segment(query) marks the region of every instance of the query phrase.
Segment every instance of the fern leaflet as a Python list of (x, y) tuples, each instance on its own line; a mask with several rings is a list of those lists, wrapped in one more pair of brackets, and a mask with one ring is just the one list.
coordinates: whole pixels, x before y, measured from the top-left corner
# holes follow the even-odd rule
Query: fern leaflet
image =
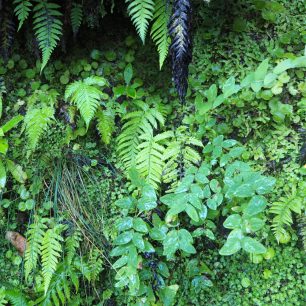
[(33, 17), (34, 19), (33, 23), (36, 37), (38, 41), (39, 47), (42, 52), (42, 60), (41, 71), (43, 70), (50, 58), (52, 53), (56, 46), (62, 34), (62, 21), (58, 18), (63, 14), (58, 10), (60, 7), (60, 5), (50, 2), (46, 0), (41, 0), (34, 8), (35, 13)]
[(157, 46), (158, 51), (159, 55), (159, 65), (161, 69), (165, 60), (167, 56), (170, 43), (170, 38), (168, 34), (168, 30), (169, 16), (170, 16), (165, 0), (157, 0), (154, 14), (153, 19), (154, 20), (151, 31), (151, 35), (152, 39)]
[(19, 31), (25, 21), (29, 16), (29, 14), (31, 10), (32, 5), (31, 1), (27, 0), (16, 0), (13, 2), (16, 6), (14, 10), (16, 16), (17, 16), (19, 23), (18, 27), (18, 31)]
[(136, 101), (138, 102), (134, 102), (137, 110), (131, 112), (124, 116), (123, 119), (125, 122), (122, 128), (122, 133), (117, 137), (118, 144), (117, 149), (119, 156), (121, 160), (124, 165), (125, 170), (129, 169), (135, 165), (135, 161), (139, 150), (140, 138), (139, 138), (141, 134), (153, 135), (153, 128), (157, 129), (158, 123), (162, 125), (164, 124), (164, 119), (161, 113), (154, 107), (150, 107), (145, 103), (141, 101)]
[(83, 8), (81, 4), (73, 3), (73, 6), (71, 10), (71, 15), (70, 15), (72, 30), (74, 34), (75, 36), (79, 30), (80, 27), (83, 19)]
[(282, 241), (282, 238), (288, 236), (288, 234), (285, 228), (289, 226), (293, 223), (292, 216), (292, 211), (301, 214), (302, 199), (294, 194), (288, 198), (280, 197), (279, 201), (273, 203), (270, 209), (270, 213), (277, 215), (272, 219), (272, 230), (278, 242)]
[(100, 134), (102, 140), (105, 144), (109, 144), (111, 139), (111, 137), (115, 127), (114, 116), (113, 112), (110, 110), (106, 110), (104, 111), (98, 111), (96, 115), (97, 119), (97, 128)]
[(28, 302), (27, 300), (22, 293), (22, 292), (16, 289), (8, 289), (10, 290), (5, 290), (5, 294), (6, 296), (13, 306), (28, 306)]
[(53, 275), (57, 268), (58, 262), (61, 255), (62, 249), (61, 243), (60, 242), (64, 240), (57, 232), (63, 227), (57, 226), (53, 228), (47, 230), (42, 240), (41, 251), (42, 271), (44, 282), (44, 291), (46, 295)]
[(54, 107), (44, 106), (40, 108), (30, 108), (27, 112), (26, 117), (25, 115), (24, 121), (27, 137), (28, 138), (30, 151), (33, 151), (36, 147), (38, 143), (38, 142), (42, 135), (47, 129), (54, 119)]
[(77, 81), (67, 86), (65, 93), (65, 98), (66, 100), (70, 99), (72, 103), (75, 103), (81, 114), (81, 115), (85, 122), (88, 129), (88, 127), (90, 122), (94, 116), (97, 109), (100, 104), (100, 99), (106, 95), (97, 87), (101, 87), (107, 84), (107, 82), (104, 78), (97, 76), (92, 76), (82, 80)]
[(173, 137), (173, 132), (169, 131), (154, 136), (151, 134), (144, 134), (139, 137), (142, 142), (138, 147), (139, 151), (136, 160), (136, 167), (140, 175), (146, 179), (146, 181), (157, 190), (161, 181), (162, 172), (164, 167), (163, 155), (165, 151), (165, 147), (161, 144), (165, 140)]
[(42, 241), (44, 234), (44, 230), (48, 227), (43, 223), (45, 223), (45, 219), (35, 216), (35, 221), (29, 226), (29, 230), (27, 232), (27, 245), (25, 253), (25, 278), (27, 279), (29, 275), (37, 266), (38, 258), (40, 254), (40, 250)]
[(145, 42), (145, 39), (149, 24), (153, 17), (154, 10), (155, 4), (153, 0), (126, 0), (126, 2), (129, 2), (128, 9), (129, 16), (130, 16), (132, 21), (136, 28), (137, 32), (139, 35), (143, 43)]

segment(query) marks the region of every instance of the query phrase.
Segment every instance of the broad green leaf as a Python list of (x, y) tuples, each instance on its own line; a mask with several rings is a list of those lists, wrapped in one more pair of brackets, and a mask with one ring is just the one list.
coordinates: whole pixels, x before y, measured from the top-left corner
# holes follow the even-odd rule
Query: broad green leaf
[(196, 252), (195, 248), (192, 246), (193, 240), (192, 235), (188, 231), (184, 229), (180, 229), (178, 232), (179, 240), (179, 248), (185, 252), (191, 254), (195, 254)]
[(113, 269), (118, 269), (127, 264), (128, 260), (128, 256), (123, 256), (117, 260), (112, 266)]
[(188, 215), (193, 221), (197, 222), (199, 221), (199, 217), (197, 212), (195, 208), (192, 205), (188, 204), (187, 203), (186, 210), (185, 208), (187, 215), (188, 213)]
[(124, 74), (124, 79), (126, 84), (129, 85), (133, 76), (133, 69), (131, 64), (130, 63), (125, 67)]
[(263, 227), (265, 223), (262, 219), (255, 217), (248, 219), (249, 226), (251, 230), (251, 231), (255, 232), (259, 230)]
[(136, 247), (140, 250), (144, 250), (145, 246), (144, 241), (141, 234), (137, 233), (134, 233), (132, 239), (133, 242)]
[(160, 229), (158, 228), (152, 228), (149, 233), (150, 236), (153, 240), (162, 241), (165, 239), (166, 235), (166, 233)]
[(259, 81), (259, 80), (263, 81), (267, 73), (269, 65), (269, 59), (265, 59), (258, 67), (255, 72), (254, 75), (254, 77), (255, 81)]
[(127, 255), (128, 259), (128, 265), (134, 267), (132, 268), (137, 268), (138, 264), (138, 255), (137, 250), (135, 246), (131, 245), (129, 248), (128, 257)]
[(125, 232), (121, 234), (114, 240), (114, 244), (117, 245), (121, 245), (129, 243), (132, 240), (133, 236), (133, 232), (131, 231), (127, 231), (129, 232)]
[(5, 124), (2, 127), (3, 133), (5, 133), (12, 129), (13, 128), (18, 125), (18, 123), (22, 121), (23, 120), (23, 116), (19, 115), (17, 116), (16, 116), (11, 119)]
[(242, 248), (246, 251), (250, 253), (257, 254), (264, 254), (266, 251), (266, 249), (261, 243), (254, 239), (249, 237), (243, 237), (241, 241)]
[(167, 233), (166, 237), (163, 242), (163, 248), (164, 246), (163, 255), (164, 255), (168, 258), (167, 259), (171, 258), (174, 254), (179, 248), (179, 238), (177, 230), (173, 230)]
[(206, 96), (208, 100), (208, 102), (212, 104), (216, 98), (217, 96), (217, 88), (216, 84), (212, 84), (214, 85), (211, 85), (209, 89), (206, 92)]
[(269, 88), (273, 87), (277, 79), (277, 75), (273, 73), (269, 73), (265, 76), (264, 81), (264, 87)]
[(177, 285), (171, 285), (159, 290), (159, 297), (162, 303), (162, 305), (166, 306), (170, 306), (174, 305), (174, 302), (176, 294), (179, 288), (179, 286)]
[(236, 85), (235, 83), (235, 79), (234, 77), (230, 77), (224, 84), (222, 88), (222, 91), (224, 95), (224, 98), (227, 98), (236, 93), (241, 89), (240, 85)]
[(136, 231), (144, 233), (147, 233), (148, 231), (148, 229), (146, 223), (140, 218), (134, 218), (133, 223), (133, 227)]
[(228, 238), (226, 242), (222, 248), (220, 249), (219, 254), (224, 256), (228, 256), (233, 254), (237, 252), (241, 249), (241, 243), (239, 239), (235, 238)]
[(280, 74), (289, 69), (294, 68), (294, 63), (292, 59), (287, 59), (282, 61), (274, 68), (273, 73), (278, 75), (279, 74)]
[(233, 229), (238, 228), (240, 227), (242, 223), (242, 219), (240, 215), (236, 214), (232, 214), (234, 215), (230, 215), (224, 222), (223, 225), (225, 228)]
[(124, 217), (126, 218), (119, 219), (116, 223), (116, 227), (118, 231), (124, 231), (132, 228), (133, 226), (133, 218), (131, 217)]
[(265, 208), (267, 204), (267, 201), (265, 197), (264, 196), (260, 196), (256, 195), (252, 197), (245, 210), (244, 211), (247, 215), (252, 216), (257, 214), (263, 211)]
[(187, 205), (186, 201), (185, 203), (181, 203), (177, 202), (176, 204), (172, 205), (170, 209), (167, 213), (168, 216), (173, 216), (178, 214), (184, 211), (185, 211)]
[(8, 148), (8, 140), (5, 138), (0, 138), (0, 153), (4, 154), (4, 156), (7, 152)]
[(129, 197), (125, 197), (125, 198), (120, 199), (115, 202), (115, 205), (123, 209), (128, 209), (132, 208), (133, 204), (133, 198)]
[(24, 184), (27, 179), (27, 174), (23, 171), (21, 166), (17, 164), (16, 164), (12, 161), (11, 160), (7, 160), (7, 167), (9, 171), (10, 171), (12, 175), (18, 182)]

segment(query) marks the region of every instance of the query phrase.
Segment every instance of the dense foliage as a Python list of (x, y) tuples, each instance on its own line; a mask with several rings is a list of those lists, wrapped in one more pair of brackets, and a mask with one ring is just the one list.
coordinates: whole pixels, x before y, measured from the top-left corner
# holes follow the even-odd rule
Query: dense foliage
[[(306, 182), (306, 56), (305, 1), (263, 1), (259, 0), (215, 1), (160, 0), (94, 1), (0, 0), (1, 59), (0, 70), (0, 305), (303, 305), (305, 280), (304, 262), (306, 242), (305, 224)], [(143, 47), (148, 32), (157, 46), (159, 61), (153, 52), (150, 41)], [(166, 60), (169, 48), (171, 63)]]

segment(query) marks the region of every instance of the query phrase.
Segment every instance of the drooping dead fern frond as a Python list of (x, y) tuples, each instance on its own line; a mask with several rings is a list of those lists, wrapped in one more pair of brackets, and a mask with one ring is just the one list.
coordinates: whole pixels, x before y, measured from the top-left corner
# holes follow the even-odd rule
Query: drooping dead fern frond
[(172, 39), (170, 50), (171, 55), (172, 59), (172, 72), (175, 85), (181, 102), (184, 102), (187, 91), (188, 85), (187, 78), (188, 80), (188, 67), (190, 62), (192, 58), (191, 49), (190, 26), (190, 22), (191, 6), (189, 0), (175, 0), (173, 6), (173, 12), (170, 21), (169, 33)]

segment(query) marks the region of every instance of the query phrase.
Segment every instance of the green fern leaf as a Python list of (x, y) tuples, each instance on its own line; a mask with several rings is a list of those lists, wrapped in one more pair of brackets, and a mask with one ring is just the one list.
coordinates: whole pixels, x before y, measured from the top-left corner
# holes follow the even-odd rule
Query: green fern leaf
[(10, 301), (13, 306), (28, 306), (28, 302), (24, 295), (23, 295), (21, 291), (14, 289), (8, 289), (10, 290), (5, 290), (5, 294), (7, 299)]
[(60, 226), (56, 226), (53, 228), (47, 230), (42, 240), (41, 251), (42, 272), (44, 281), (44, 291), (46, 296), (53, 274), (56, 270), (62, 250), (61, 242), (64, 239), (57, 233), (61, 228)]
[(164, 119), (161, 113), (154, 107), (150, 107), (145, 103), (141, 101), (133, 102), (137, 108), (137, 110), (131, 112), (124, 116), (123, 119), (125, 122), (122, 128), (122, 132), (117, 139), (118, 143), (117, 150), (120, 158), (124, 166), (125, 170), (128, 170), (135, 165), (136, 158), (139, 151), (140, 138), (139, 138), (141, 134), (153, 135), (153, 129), (158, 127), (158, 124), (163, 125), (164, 123)]
[(25, 21), (28, 17), (31, 10), (32, 5), (31, 1), (27, 0), (15, 0), (13, 3), (16, 5), (14, 11), (16, 16), (17, 16), (19, 23), (18, 27), (18, 31), (19, 31)]
[(186, 132), (186, 127), (183, 126), (178, 128), (175, 132), (175, 140), (169, 143), (163, 155), (163, 158), (166, 163), (163, 175), (163, 182), (171, 184), (171, 188), (169, 191), (174, 189), (181, 178), (182, 174), (182, 170), (189, 167), (193, 165), (197, 165), (201, 162), (201, 157), (195, 148), (199, 148), (203, 147), (202, 142), (199, 140), (190, 136)]
[(158, 189), (161, 181), (162, 172), (164, 167), (164, 162), (163, 157), (165, 150), (165, 146), (162, 144), (164, 140), (174, 137), (173, 132), (170, 131), (154, 136), (151, 134), (143, 134), (138, 138), (142, 141), (138, 147), (139, 151), (136, 160), (136, 167), (140, 175), (145, 178), (148, 183), (156, 189)]
[(79, 30), (80, 27), (83, 19), (83, 7), (82, 5), (77, 3), (73, 3), (73, 6), (71, 10), (71, 16), (70, 14), (71, 24), (74, 35), (76, 35)]
[(81, 115), (85, 122), (88, 129), (88, 127), (90, 122), (94, 116), (97, 109), (100, 104), (100, 99), (106, 96), (97, 86), (101, 87), (106, 85), (107, 81), (104, 78), (96, 76), (91, 76), (82, 81), (76, 81), (66, 87), (65, 96), (65, 100), (69, 99), (74, 103), (75, 103), (81, 114)]
[(159, 65), (161, 69), (166, 58), (168, 53), (169, 47), (171, 40), (168, 34), (168, 26), (170, 13), (165, 0), (157, 0), (156, 3), (155, 10), (153, 18), (154, 21), (151, 30), (151, 35), (152, 39), (156, 45), (159, 55)]
[(38, 258), (40, 254), (40, 250), (42, 241), (44, 234), (44, 230), (48, 227), (44, 224), (46, 220), (37, 216), (35, 216), (35, 222), (30, 225), (28, 230), (27, 233), (27, 245), (25, 253), (25, 278), (27, 279), (29, 275), (37, 266)]
[(65, 242), (65, 252), (66, 254), (65, 259), (66, 263), (70, 266), (72, 263), (74, 256), (75, 258), (77, 248), (79, 247), (79, 242), (81, 241), (80, 234), (77, 230), (73, 235), (68, 236)]
[(129, 3), (128, 8), (128, 12), (131, 19), (136, 28), (137, 32), (139, 35), (143, 43), (145, 42), (145, 39), (149, 24), (153, 17), (154, 10), (155, 4), (153, 0), (127, 0), (125, 1)]
[(5, 292), (4, 288), (0, 288), (0, 306), (3, 306), (7, 304), (8, 302), (5, 298)]
[(279, 198), (279, 201), (273, 203), (269, 211), (276, 216), (273, 218), (271, 227), (277, 241), (279, 242), (284, 237), (288, 236), (286, 228), (291, 226), (293, 222), (292, 216), (292, 212), (301, 213), (301, 208), (303, 201), (298, 195), (294, 194), (287, 198), (283, 197)]
[(42, 60), (41, 71), (43, 70), (50, 58), (52, 53), (61, 37), (62, 33), (62, 29), (63, 25), (61, 20), (58, 18), (63, 14), (59, 11), (60, 5), (50, 2), (46, 0), (42, 0), (33, 8), (35, 13), (33, 17), (34, 21), (33, 22), (35, 33), (38, 43), (39, 47), (42, 52)]
[(96, 115), (97, 119), (97, 128), (101, 136), (102, 141), (106, 144), (109, 144), (111, 139), (112, 134), (115, 128), (115, 117), (112, 111), (110, 110), (106, 110), (104, 111), (98, 111)]
[(54, 119), (54, 107), (44, 106), (40, 108), (31, 108), (28, 110), (26, 115), (24, 119), (24, 123), (29, 144), (29, 148), (31, 152), (32, 151), (36, 148), (39, 140), (43, 134), (48, 128)]

